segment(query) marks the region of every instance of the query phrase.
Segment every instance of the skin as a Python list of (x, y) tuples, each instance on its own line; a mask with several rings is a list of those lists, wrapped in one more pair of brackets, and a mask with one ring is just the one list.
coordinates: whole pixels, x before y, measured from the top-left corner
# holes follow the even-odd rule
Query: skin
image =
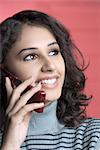
[[(64, 80), (65, 70), (64, 61), (61, 55), (59, 46), (56, 41), (54, 37), (46, 28), (40, 27), (36, 27), (25, 25), (23, 28), (21, 37), (20, 38), (9, 52), (6, 58), (7, 58), (5, 64), (6, 62), (6, 67), (15, 75), (20, 79), (24, 81), (25, 80), (32, 76), (34, 77), (35, 83), (43, 79), (57, 78), (57, 80), (56, 85), (51, 85), (53, 86), (47, 85), (42, 85), (41, 91), (42, 90), (44, 90), (46, 93), (46, 97), (47, 101), (52, 101), (57, 99), (60, 97), (63, 84)], [(37, 49), (26, 50), (22, 50), (26, 48), (35, 48)], [(24, 60), (24, 59), (27, 55), (27, 61)], [(54, 94), (51, 93), (53, 92)]]
[[(14, 146), (15, 150), (19, 150), (21, 145), (25, 138), (27, 133), (28, 124), (32, 114), (32, 110), (43, 107), (44, 105), (43, 103), (37, 104), (39, 103), (35, 103), (26, 105), (27, 101), (37, 92), (41, 90), (45, 91), (46, 95), (46, 101), (45, 106), (49, 105), (52, 101), (56, 100), (60, 97), (64, 80), (65, 72), (65, 67), (63, 58), (60, 52), (60, 48), (55, 38), (49, 30), (43, 27), (35, 26), (24, 25), (20, 36), (17, 41), (14, 45), (9, 51), (6, 57), (4, 64), (9, 71), (20, 79), (22, 82), (19, 86), (14, 89), (11, 85), (11, 82), (9, 78), (6, 78), (6, 81), (7, 95), (9, 103), (8, 107), (6, 111), (6, 114), (8, 118), (7, 131), (5, 126), (5, 130), (4, 137), (2, 148), (2, 150), (9, 148), (9, 150), (13, 149)], [(40, 82), (43, 80), (52, 79), (52, 78), (56, 79), (54, 84), (44, 84)], [(28, 85), (36, 86), (21, 96), (21, 93), (26, 89)]]

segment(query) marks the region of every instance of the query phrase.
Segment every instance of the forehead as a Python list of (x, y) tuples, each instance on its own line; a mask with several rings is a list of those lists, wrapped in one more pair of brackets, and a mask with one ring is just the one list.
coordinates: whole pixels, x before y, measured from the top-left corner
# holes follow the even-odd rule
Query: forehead
[(48, 48), (50, 47), (48, 45), (52, 44), (50, 43), (55, 43), (57, 44), (53, 44), (51, 45), (56, 45), (57, 47), (59, 46), (54, 36), (50, 31), (50, 30), (43, 26), (36, 26), (28, 25), (24, 25), (21, 30), (20, 34), (18, 35), (17, 40), (10, 50), (9, 49), (8, 56), (11, 56), (12, 58), (12, 55), (15, 56), (23, 49), (26, 49), (31, 47), (35, 47), (40, 50), (43, 51), (44, 49), (44, 51)]
[(18, 37), (16, 42), (13, 46), (9, 52), (9, 54), (13, 54), (12, 53), (16, 54), (22, 49), (24, 49), (28, 47), (37, 47), (39, 49), (43, 49), (47, 48), (48, 44), (55, 42), (56, 42), (56, 40), (53, 34), (45, 27), (40, 26), (24, 25), (22, 28), (22, 29), (19, 36)]
[(20, 44), (24, 42), (24, 46), (26, 42), (26, 44), (33, 42), (31, 43), (36, 44), (40, 45), (39, 44), (39, 43), (42, 44), (43, 43), (44, 44), (45, 42), (46, 45), (52, 41), (56, 39), (55, 38), (54, 35), (50, 32), (51, 31), (46, 28), (47, 27), (40, 26), (36, 26), (24, 25), (21, 32), (20, 39), (19, 38), (18, 43), (20, 43)]

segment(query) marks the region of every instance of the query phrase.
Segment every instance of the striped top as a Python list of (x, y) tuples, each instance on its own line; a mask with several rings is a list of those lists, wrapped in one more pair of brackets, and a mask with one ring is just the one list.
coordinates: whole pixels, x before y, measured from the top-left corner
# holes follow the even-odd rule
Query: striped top
[[(55, 100), (54, 102), (45, 108), (43, 113), (39, 113), (33, 112), (33, 115), (30, 121), (30, 122), (27, 135), (25, 140), (22, 145), (21, 144), (20, 150), (100, 150), (100, 119), (92, 119), (94, 118), (88, 119), (86, 120), (77, 127), (66, 127), (58, 122), (56, 115), (56, 109), (57, 103)], [(2, 132), (1, 130), (0, 137), (0, 142), (2, 138)]]

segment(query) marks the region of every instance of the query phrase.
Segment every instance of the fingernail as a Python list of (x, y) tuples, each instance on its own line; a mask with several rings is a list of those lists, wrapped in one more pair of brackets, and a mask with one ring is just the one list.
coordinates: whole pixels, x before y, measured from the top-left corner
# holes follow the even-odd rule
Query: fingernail
[(37, 85), (37, 86), (41, 87), (41, 83), (40, 81)]
[(4, 77), (6, 78), (7, 81), (8, 79), (8, 77)]
[(4, 78), (6, 79), (6, 82), (10, 80), (9, 79), (8, 77)]
[(41, 87), (41, 82), (37, 83), (32, 84), (33, 88), (39, 86), (37, 87)]
[(44, 105), (43, 101), (42, 103), (40, 103), (41, 106), (45, 106)]

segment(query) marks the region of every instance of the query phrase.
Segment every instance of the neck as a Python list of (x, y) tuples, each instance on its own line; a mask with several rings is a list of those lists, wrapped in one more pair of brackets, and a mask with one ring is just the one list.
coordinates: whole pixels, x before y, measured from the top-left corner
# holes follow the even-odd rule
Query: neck
[(51, 132), (55, 132), (62, 128), (64, 125), (60, 124), (57, 118), (56, 113), (57, 104), (57, 100), (54, 101), (45, 107), (43, 113), (41, 113), (33, 112), (32, 118), (31, 118), (29, 126), (29, 130), (28, 133), (30, 134), (34, 133), (32, 134), (38, 134), (50, 132), (53, 131)]

